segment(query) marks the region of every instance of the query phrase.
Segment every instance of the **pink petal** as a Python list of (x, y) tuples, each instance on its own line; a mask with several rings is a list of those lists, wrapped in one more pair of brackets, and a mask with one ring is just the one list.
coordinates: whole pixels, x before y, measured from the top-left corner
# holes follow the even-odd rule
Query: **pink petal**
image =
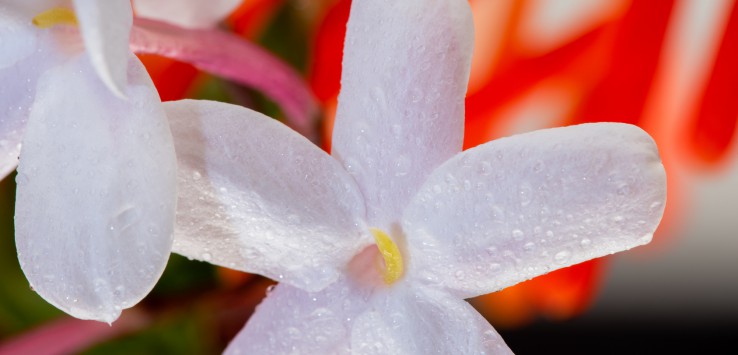
[(472, 14), (466, 0), (421, 0), (381, 1), (353, 1), (347, 29), (343, 63), (342, 81), (333, 136), (333, 154), (356, 179), (367, 201), (368, 222), (372, 225), (387, 229), (395, 222), (421, 184), (433, 169), (461, 150), (463, 137), (464, 99), (469, 75), (473, 40)]
[(217, 30), (191, 30), (145, 19), (136, 19), (131, 38), (131, 48), (134, 52), (156, 54), (190, 63), (205, 71), (221, 76), (247, 86), (253, 87), (263, 92), (278, 103), (290, 120), (291, 127), (312, 139), (318, 138), (311, 135), (313, 131), (313, 118), (317, 108), (311, 93), (298, 73), (283, 62), (259, 47), (232, 34)]
[(50, 322), (17, 337), (6, 340), (0, 347), (0, 355), (28, 354), (49, 355), (78, 353), (94, 345), (102, 343), (110, 339), (139, 330), (149, 323), (147, 318), (143, 314), (133, 311), (124, 314), (113, 326), (106, 324), (67, 317)]

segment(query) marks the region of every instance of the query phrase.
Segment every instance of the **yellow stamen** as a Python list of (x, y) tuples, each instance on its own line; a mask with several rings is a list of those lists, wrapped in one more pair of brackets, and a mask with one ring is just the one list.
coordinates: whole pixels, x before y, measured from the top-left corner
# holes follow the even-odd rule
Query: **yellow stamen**
[(41, 13), (36, 16), (32, 19), (32, 23), (36, 26), (43, 29), (51, 27), (56, 25), (61, 24), (77, 25), (77, 21), (76, 17), (74, 13), (71, 9), (65, 8), (54, 8)]
[(403, 273), (403, 260), (399, 249), (393, 240), (383, 231), (377, 228), (370, 228), (370, 230), (374, 236), (377, 246), (385, 261), (385, 268), (383, 271), (384, 280), (386, 284), (390, 285), (399, 279)]

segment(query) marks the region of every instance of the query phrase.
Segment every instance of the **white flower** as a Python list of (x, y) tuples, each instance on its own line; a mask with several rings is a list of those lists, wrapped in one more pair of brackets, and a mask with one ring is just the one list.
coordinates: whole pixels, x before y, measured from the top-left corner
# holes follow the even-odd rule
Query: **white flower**
[(380, 354), (510, 353), (494, 329), (462, 299), (492, 292), (559, 268), (647, 243), (663, 214), (665, 175), (654, 142), (638, 127), (620, 124), (593, 124), (546, 130), (505, 138), (462, 152), (464, 102), (472, 45), (472, 18), (466, 0), (418, 0), (396, 1), (354, 0), (348, 25), (341, 90), (331, 157), (288, 128), (257, 113), (233, 105), (188, 101), (164, 104), (172, 125), (178, 157), (180, 188), (174, 250), (189, 257), (266, 276), (279, 281), (228, 349), (229, 353)]
[(25, 1), (17, 0), (0, 3), (0, 174), (5, 176), (18, 164), (15, 228), (19, 261), (32, 287), (48, 302), (76, 317), (113, 322), (124, 308), (132, 306), (148, 293), (164, 269), (171, 247), (176, 188), (176, 162), (171, 134), (157, 93), (143, 66), (127, 47), (133, 13), (128, 0)]

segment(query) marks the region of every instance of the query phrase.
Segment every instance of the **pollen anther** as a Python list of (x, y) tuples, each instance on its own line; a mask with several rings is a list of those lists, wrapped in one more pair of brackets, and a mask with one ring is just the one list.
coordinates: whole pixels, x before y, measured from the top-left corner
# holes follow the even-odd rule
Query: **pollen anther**
[(32, 23), (36, 26), (43, 29), (55, 26), (60, 24), (77, 25), (77, 19), (75, 13), (71, 9), (58, 7), (60, 8), (54, 8), (43, 12), (39, 14), (32, 19)]
[(376, 244), (385, 262), (385, 268), (382, 270), (385, 283), (389, 285), (397, 281), (403, 275), (403, 260), (399, 249), (390, 236), (380, 229), (376, 228), (369, 228), (375, 238)]

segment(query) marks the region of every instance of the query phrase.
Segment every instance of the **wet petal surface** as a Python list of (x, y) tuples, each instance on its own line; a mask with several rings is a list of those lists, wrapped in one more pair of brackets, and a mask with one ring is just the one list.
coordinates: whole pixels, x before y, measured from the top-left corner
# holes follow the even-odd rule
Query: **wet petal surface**
[(283, 284), (278, 285), (257, 308), (244, 328), (231, 342), (224, 353), (229, 355), (242, 354), (350, 354), (351, 327), (356, 316), (368, 309), (370, 303), (364, 299), (369, 296), (357, 293), (356, 289), (343, 282), (338, 282), (320, 292), (311, 293)]
[(653, 140), (638, 127), (610, 122), (550, 129), (500, 139), (461, 153), (433, 172), (404, 215), (403, 228), (407, 238), (413, 276), (423, 282), (452, 290), (462, 299), (495, 291), (556, 269), (648, 243), (663, 214), (666, 194), (665, 173)]
[(16, 179), (18, 184), (15, 221), (17, 246), (20, 263), (32, 287), (47, 301), (75, 317), (110, 322), (117, 318), (123, 308), (131, 307), (149, 292), (163, 271), (171, 249), (176, 191), (176, 163), (171, 136), (157, 93), (142, 64), (133, 56), (129, 56), (127, 100), (117, 98), (100, 82), (87, 56), (79, 55), (50, 70), (39, 81), (37, 93), (23, 140), (23, 149)]
[(234, 105), (205, 101), (184, 100), (164, 104), (172, 126), (178, 157), (180, 190), (175, 251), (189, 257), (248, 272), (257, 273), (316, 292), (334, 281), (351, 257), (372, 240), (363, 222), (364, 210), (362, 198), (355, 183), (335, 160), (306, 139), (277, 121), (251, 110)]
[(463, 137), (464, 97), (468, 80), (473, 40), (471, 13), (467, 1), (439, 0), (384, 1), (353, 1), (348, 25), (344, 53), (341, 89), (333, 134), (332, 153), (356, 179), (367, 201), (368, 223), (385, 230), (397, 219), (428, 174), (437, 166), (460, 151)]
[(513, 354), (499, 335), (485, 319), (465, 301), (454, 298), (443, 291), (439, 292), (419, 287), (410, 288), (400, 287), (385, 297), (376, 297), (369, 310), (358, 317), (353, 325), (351, 337), (351, 345), (354, 354), (418, 354)]

